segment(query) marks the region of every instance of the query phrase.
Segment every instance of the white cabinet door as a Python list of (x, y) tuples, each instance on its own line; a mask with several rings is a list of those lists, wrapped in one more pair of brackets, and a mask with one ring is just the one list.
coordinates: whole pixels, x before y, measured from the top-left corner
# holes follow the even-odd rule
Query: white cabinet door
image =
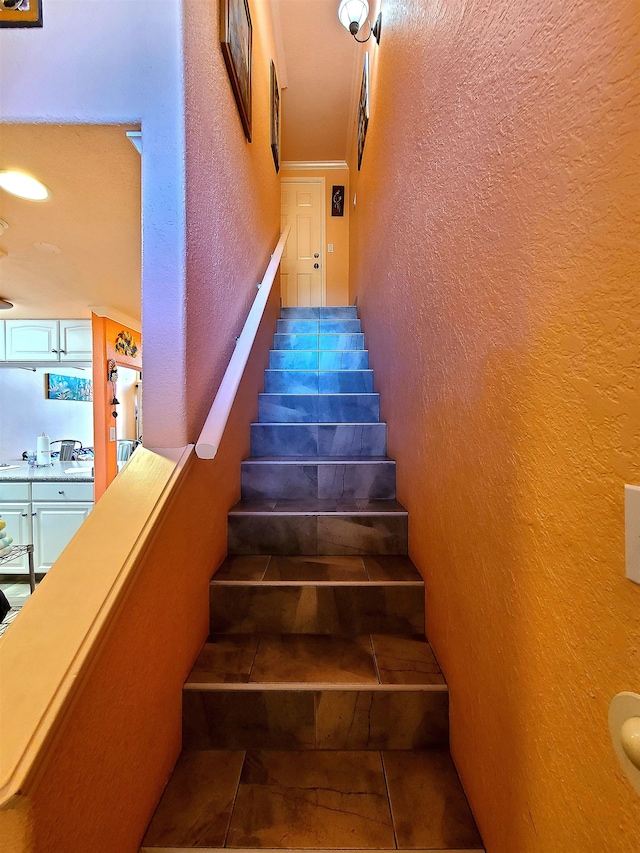
[(93, 507), (93, 503), (67, 503), (33, 502), (32, 506), (33, 518), (33, 536), (35, 559), (35, 569), (36, 573), (47, 571), (52, 565), (77, 531)]
[[(7, 525), (4, 531), (13, 538), (13, 544), (24, 545), (32, 543), (31, 529), (31, 502), (0, 502), (0, 515)], [(26, 554), (2, 565), (2, 573), (28, 574), (28, 558)]]
[(57, 320), (6, 320), (5, 324), (6, 338), (6, 361), (58, 361), (59, 340)]
[(5, 331), (5, 321), (0, 321), (0, 361), (4, 361), (6, 358)]
[(59, 320), (60, 340), (60, 361), (92, 361), (92, 329), (90, 320)]

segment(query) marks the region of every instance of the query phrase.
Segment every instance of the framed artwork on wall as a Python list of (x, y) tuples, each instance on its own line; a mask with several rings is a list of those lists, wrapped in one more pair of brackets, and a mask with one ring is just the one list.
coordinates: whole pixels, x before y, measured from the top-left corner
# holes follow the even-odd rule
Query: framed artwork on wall
[(278, 173), (280, 168), (280, 96), (275, 65), (272, 59), (270, 67), (270, 94), (271, 100), (270, 111), (271, 141), (271, 147), (276, 173)]
[(357, 126), (358, 160), (358, 170), (360, 170), (367, 131), (369, 119), (369, 66), (368, 53), (365, 53), (362, 79), (360, 95), (358, 107)]
[(0, 28), (5, 27), (7, 28), (12, 27), (16, 28), (23, 27), (43, 27), (42, 6), (42, 0), (19, 0), (12, 8), (0, 7)]
[(331, 215), (336, 217), (340, 217), (344, 215), (344, 205), (345, 189), (344, 185), (332, 185), (332, 193), (331, 200), (332, 198)]
[(93, 387), (92, 380), (55, 374), (46, 374), (46, 395), (48, 399), (57, 400), (91, 402), (93, 399)]
[(248, 0), (220, 0), (220, 39), (222, 51), (247, 141), (251, 142), (251, 72), (252, 28)]

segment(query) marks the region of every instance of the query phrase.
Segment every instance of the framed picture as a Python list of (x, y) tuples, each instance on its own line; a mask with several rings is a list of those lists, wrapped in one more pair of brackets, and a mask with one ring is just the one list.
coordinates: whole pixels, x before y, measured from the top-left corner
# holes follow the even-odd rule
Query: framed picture
[(345, 189), (344, 185), (332, 185), (332, 200), (331, 215), (333, 216), (340, 217), (344, 215), (344, 205)]
[(270, 108), (271, 146), (276, 172), (278, 174), (280, 167), (280, 96), (275, 65), (272, 59), (270, 67), (270, 94), (271, 104)]
[(0, 28), (5, 27), (43, 27), (42, 6), (42, 0), (20, 0), (11, 8), (0, 7)]
[(251, 142), (251, 72), (252, 28), (248, 0), (220, 0), (220, 38), (222, 51), (247, 140)]
[(365, 53), (362, 79), (360, 95), (358, 107), (357, 130), (358, 156), (358, 169), (360, 171), (369, 118), (369, 66), (368, 53)]
[(52, 374), (47, 374), (47, 398), (54, 400), (76, 401), (91, 402), (93, 399), (92, 380), (88, 379)]

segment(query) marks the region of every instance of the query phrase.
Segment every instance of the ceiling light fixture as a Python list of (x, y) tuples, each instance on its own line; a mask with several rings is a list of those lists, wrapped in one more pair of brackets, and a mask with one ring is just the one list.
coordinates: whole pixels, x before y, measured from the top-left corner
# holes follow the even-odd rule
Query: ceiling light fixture
[(10, 309), (14, 307), (12, 303), (2, 298), (0, 298), (0, 310), (5, 310)]
[[(350, 33), (358, 43), (365, 43), (373, 36), (379, 45), (381, 30), (381, 14), (379, 14), (373, 27), (368, 19), (369, 11), (369, 5), (367, 0), (341, 0), (338, 10), (338, 15), (340, 22)], [(358, 39), (357, 34), (366, 21), (369, 26), (369, 34), (366, 39)]]
[(0, 173), (0, 188), (14, 195), (28, 200), (39, 201), (43, 201), (48, 199), (50, 195), (49, 190), (39, 181), (26, 173), (14, 170), (2, 170)]

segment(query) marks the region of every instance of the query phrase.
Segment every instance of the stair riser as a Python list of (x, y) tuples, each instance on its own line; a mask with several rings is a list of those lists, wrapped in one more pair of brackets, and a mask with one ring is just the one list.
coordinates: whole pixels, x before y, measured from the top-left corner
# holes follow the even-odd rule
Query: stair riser
[(256, 633), (279, 634), (325, 634), (337, 636), (354, 636), (366, 634), (424, 634), (424, 588), (421, 584), (411, 585), (396, 585), (372, 584), (361, 586), (316, 584), (246, 585), (227, 585), (213, 581), (210, 586), (210, 631), (216, 634), (243, 634)]
[(232, 555), (249, 554), (302, 555), (363, 555), (407, 554), (408, 540), (408, 524), (407, 515), (403, 513), (360, 513), (352, 515), (279, 515), (275, 513), (259, 514), (229, 514), (228, 523), (228, 553)]
[(372, 423), (379, 422), (380, 406), (378, 394), (328, 394), (324, 395), (268, 394), (259, 394), (258, 420), (263, 423)]
[(281, 309), (281, 317), (284, 319), (357, 319), (357, 306), (339, 306), (337, 307), (290, 307)]
[(309, 690), (266, 690), (202, 691), (191, 689), (183, 691), (183, 749), (275, 749), (398, 750), (441, 748), (448, 746), (448, 693), (444, 691), (374, 691), (365, 689), (337, 691)]
[(358, 334), (279, 334), (275, 333), (274, 338), (274, 350), (312, 350), (335, 351), (364, 350), (364, 334)]
[(365, 370), (369, 368), (368, 350), (339, 351), (273, 350), (270, 353), (270, 368), (274, 370), (336, 371), (343, 370)]
[(372, 393), (374, 388), (373, 371), (365, 370), (327, 371), (320, 372), (310, 371), (283, 370), (265, 370), (265, 393), (274, 393), (295, 394), (304, 393)]
[(251, 424), (251, 457), (272, 456), (294, 456), (307, 455), (330, 456), (386, 456), (386, 423), (360, 424)]
[(293, 499), (304, 498), (338, 499), (345, 498), (395, 499), (395, 462), (378, 462), (367, 463), (304, 463), (296, 464), (285, 462), (261, 463), (246, 462), (241, 465), (242, 500), (259, 500), (265, 498)]
[(280, 334), (340, 334), (344, 333), (348, 334), (361, 333), (361, 327), (360, 320), (356, 319), (322, 319), (318, 320), (310, 319), (280, 319), (277, 322), (276, 332)]

